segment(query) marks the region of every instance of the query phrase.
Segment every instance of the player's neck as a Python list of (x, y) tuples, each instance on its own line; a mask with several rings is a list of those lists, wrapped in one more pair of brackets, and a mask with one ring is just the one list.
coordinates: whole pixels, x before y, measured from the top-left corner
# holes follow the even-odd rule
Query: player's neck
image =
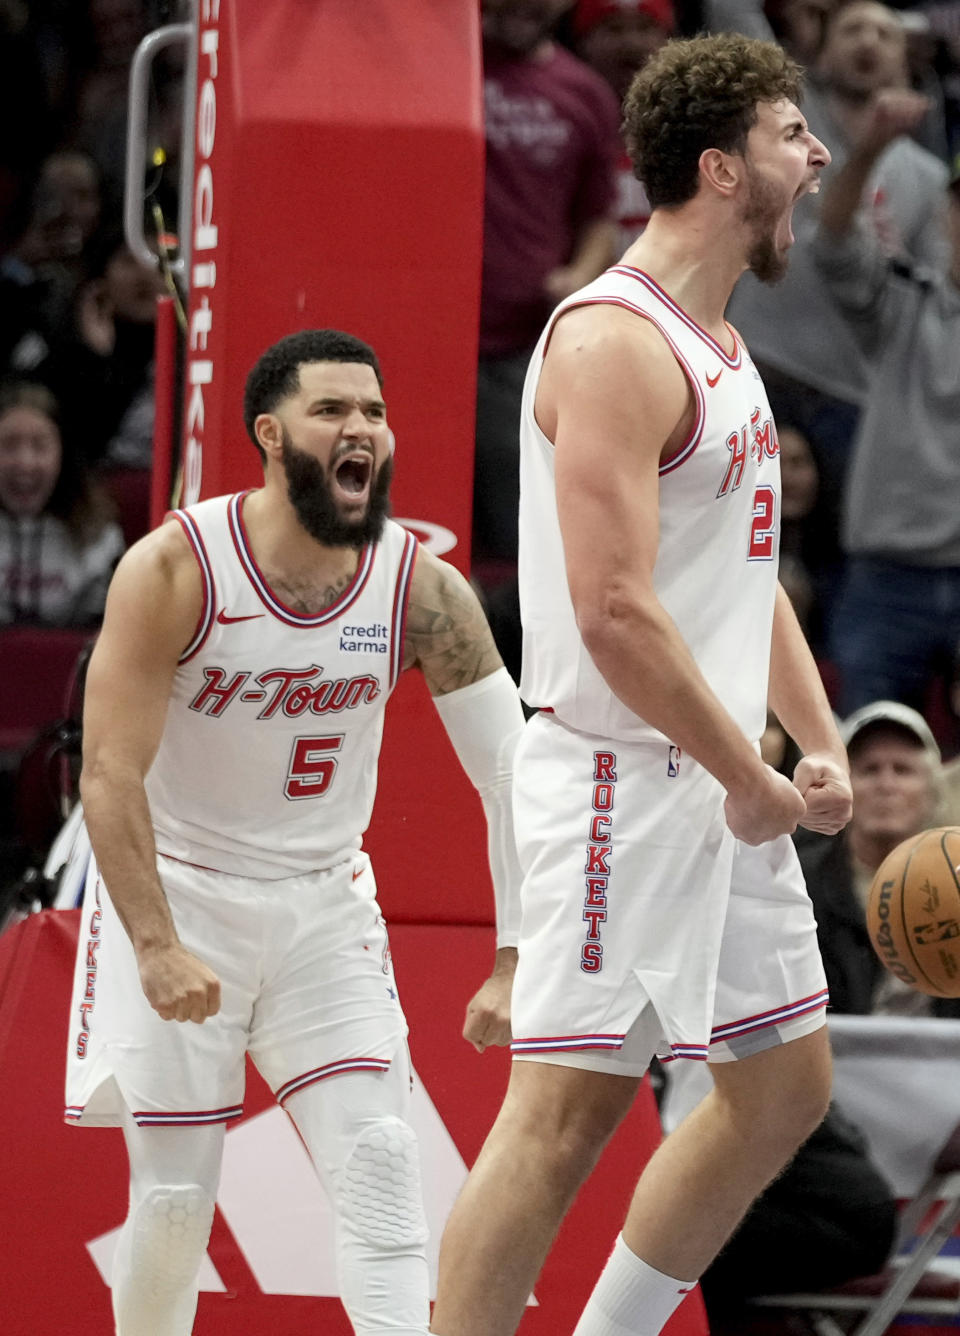
[(643, 234), (628, 249), (623, 258), (624, 263), (643, 270), (699, 325), (725, 345), (730, 341), (724, 321), (724, 313), (734, 286), (745, 266), (736, 237), (725, 238), (708, 215), (683, 208), (679, 210), (656, 210)]
[(299, 584), (306, 582), (325, 588), (353, 575), (358, 567), (359, 553), (356, 548), (326, 545), (317, 540), (304, 528), (288, 498), (280, 487), (268, 485), (249, 494), (244, 500), (242, 516), (248, 539), (258, 565), (267, 577)]

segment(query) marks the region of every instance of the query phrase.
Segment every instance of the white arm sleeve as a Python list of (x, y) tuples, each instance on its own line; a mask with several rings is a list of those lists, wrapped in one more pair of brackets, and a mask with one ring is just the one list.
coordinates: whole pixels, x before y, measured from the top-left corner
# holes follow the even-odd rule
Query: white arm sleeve
[(516, 945), (519, 937), (521, 872), (515, 842), (512, 806), (512, 777), (514, 753), (525, 723), (517, 689), (504, 667), (486, 677), (450, 693), (432, 698), (465, 772), (480, 795), (487, 821), (489, 862), (495, 900), (498, 948)]

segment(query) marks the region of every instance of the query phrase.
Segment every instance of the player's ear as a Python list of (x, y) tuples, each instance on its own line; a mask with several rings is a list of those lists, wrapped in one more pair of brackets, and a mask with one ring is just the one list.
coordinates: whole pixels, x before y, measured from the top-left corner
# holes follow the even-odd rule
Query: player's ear
[(704, 150), (699, 161), (700, 175), (711, 189), (724, 196), (728, 196), (734, 193), (742, 177), (741, 167), (743, 159), (715, 148)]
[(254, 431), (258, 441), (268, 457), (278, 458), (282, 451), (283, 432), (279, 419), (273, 414), (265, 413), (257, 416), (254, 422)]

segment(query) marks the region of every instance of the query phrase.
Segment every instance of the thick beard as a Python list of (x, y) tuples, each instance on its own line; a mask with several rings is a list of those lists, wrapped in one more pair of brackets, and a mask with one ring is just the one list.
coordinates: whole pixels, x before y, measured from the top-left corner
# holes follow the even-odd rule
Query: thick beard
[(346, 547), (358, 550), (380, 540), (385, 521), (389, 514), (389, 494), (393, 469), (393, 457), (388, 457), (381, 466), (373, 482), (366, 511), (360, 520), (350, 522), (342, 517), (322, 467), (309, 453), (297, 449), (284, 429), (281, 456), (285, 472), (289, 499), (302, 526), (316, 540), (328, 547)]
[(754, 236), (745, 257), (748, 267), (758, 280), (766, 284), (777, 284), (785, 275), (788, 268), (788, 255), (777, 250), (775, 239), (775, 231), (783, 212), (782, 203), (775, 189), (756, 171), (749, 169), (750, 193), (744, 209), (743, 221), (751, 227)]

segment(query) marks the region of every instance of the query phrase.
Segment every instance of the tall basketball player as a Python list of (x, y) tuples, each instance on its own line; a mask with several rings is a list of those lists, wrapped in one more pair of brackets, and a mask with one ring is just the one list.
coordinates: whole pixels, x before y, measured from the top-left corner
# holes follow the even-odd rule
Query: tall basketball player
[[(533, 354), (526, 384), (521, 433), (520, 586), (524, 627), (523, 697), (543, 711), (530, 723), (517, 755), (516, 804), (524, 909), (513, 1009), (514, 1057), (510, 1091), (445, 1231), (433, 1330), (446, 1336), (502, 1336), (514, 1330), (563, 1213), (628, 1108), (652, 1054), (710, 1062), (715, 1091), (653, 1157), (638, 1185), (620, 1238), (577, 1327), (577, 1336), (655, 1336), (760, 1191), (820, 1120), (828, 1102), (829, 1059), (824, 1020), (826, 994), (812, 914), (789, 836), (798, 824), (836, 832), (850, 816), (846, 759), (813, 661), (778, 580), (779, 445), (760, 377), (723, 313), (735, 281), (746, 268), (774, 280), (787, 264), (792, 209), (830, 159), (798, 111), (799, 71), (778, 47), (734, 35), (670, 43), (637, 75), (625, 102), (627, 138), (654, 210), (647, 229), (617, 266), (559, 305)], [(792, 783), (763, 764), (757, 746), (766, 715), (770, 703), (804, 754)]]
[(499, 926), (497, 967), (468, 1009), (466, 1034), (478, 1047), (507, 1041), (518, 875), (510, 809), (511, 757), (524, 720), (515, 688), (501, 665), (477, 600), (463, 577), (386, 517), (392, 460), (380, 370), (372, 348), (349, 335), (330, 330), (293, 334), (266, 351), (248, 376), (244, 404), (247, 429), (265, 465), (263, 487), (182, 510), (131, 549), (117, 569), (87, 680), (82, 794), (94, 855), (88, 878), (70, 1024), (66, 1118), (77, 1123), (123, 1125), (130, 1159), (130, 1207), (114, 1262), (113, 1301), (117, 1336), (187, 1336), (196, 1310), (198, 1272), (213, 1218), (226, 1122), (241, 1114), (245, 1052), (249, 1053), (301, 1134), (335, 1205), (341, 1297), (357, 1332), (412, 1336), (428, 1329), (428, 1290), (417, 1149), (407, 1118), (410, 1078), (406, 1033), (370, 863), (360, 844), (372, 809), (385, 703), (402, 670), (419, 666), (458, 754), (485, 803)]

